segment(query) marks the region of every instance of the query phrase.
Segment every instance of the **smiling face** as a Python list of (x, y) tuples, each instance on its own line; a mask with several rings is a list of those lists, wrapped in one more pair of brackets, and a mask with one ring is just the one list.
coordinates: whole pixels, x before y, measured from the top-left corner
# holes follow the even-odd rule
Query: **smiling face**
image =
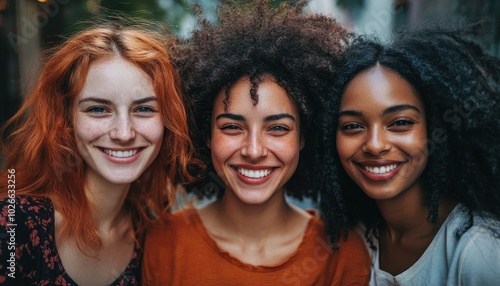
[(219, 94), (215, 101), (213, 109), (210, 147), (213, 164), (217, 173), (226, 185), (226, 191), (232, 192), (243, 202), (249, 204), (263, 204), (280, 189), (281, 192), (283, 187), (293, 174), (298, 164), (301, 145), (300, 132), (300, 119), (296, 105), (283, 88), (276, 83), (272, 77), (265, 77), (258, 87), (258, 102), (255, 106), (250, 96), (251, 82), (245, 77), (234, 84), (230, 91), (230, 99), (226, 109), (223, 101), (225, 97), (224, 88)]
[(97, 180), (117, 184), (129, 184), (137, 179), (153, 161), (159, 152), (163, 137), (164, 127), (159, 113), (159, 109), (155, 93), (150, 79), (145, 73), (129, 62), (119, 57), (114, 57), (92, 63), (90, 67), (83, 90), (75, 101), (75, 112), (74, 123), (75, 135), (78, 151), (87, 165), (87, 180), (91, 182)]
[(337, 133), (337, 150), (342, 164), (347, 173), (366, 194), (376, 200), (383, 200), (393, 198), (408, 190), (421, 190), (420, 177), (427, 163), (427, 133), (424, 107), (413, 87), (396, 73), (390, 69), (377, 65), (358, 74), (347, 86), (341, 100)]

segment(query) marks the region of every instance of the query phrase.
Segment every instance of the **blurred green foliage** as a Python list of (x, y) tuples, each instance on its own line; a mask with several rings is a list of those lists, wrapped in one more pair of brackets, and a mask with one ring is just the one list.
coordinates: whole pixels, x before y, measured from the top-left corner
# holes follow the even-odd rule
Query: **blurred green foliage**
[(154, 0), (142, 0), (140, 1), (126, 0), (117, 1), (113, 0), (74, 0), (68, 2), (60, 7), (60, 11), (54, 15), (42, 30), (43, 47), (48, 47), (55, 44), (60, 41), (60, 35), (67, 36), (75, 32), (84, 28), (91, 23), (93, 19), (101, 17), (116, 16), (116, 15), (133, 17), (166, 22), (171, 28), (173, 32), (178, 32), (182, 19), (192, 13), (187, 0), (168, 0), (164, 1), (167, 5), (168, 10), (160, 5), (160, 1)]
[[(195, 17), (193, 7), (194, 3), (200, 5), (206, 11), (208, 19), (216, 19), (215, 8), (219, 1), (215, 0), (124, 0), (117, 1), (115, 0), (72, 0), (61, 6), (59, 11), (50, 20), (42, 30), (43, 46), (48, 47), (60, 41), (60, 35), (66, 36), (84, 28), (92, 19), (104, 16), (120, 15), (159, 21), (166, 23), (174, 33), (180, 33), (185, 30), (187, 24), (193, 24)], [(283, 2), (297, 2), (297, 0), (270, 0), (271, 7), (277, 7)], [(252, 0), (225, 0), (225, 2), (231, 2), (239, 4), (252, 2)], [(42, 2), (38, 5), (44, 5)]]

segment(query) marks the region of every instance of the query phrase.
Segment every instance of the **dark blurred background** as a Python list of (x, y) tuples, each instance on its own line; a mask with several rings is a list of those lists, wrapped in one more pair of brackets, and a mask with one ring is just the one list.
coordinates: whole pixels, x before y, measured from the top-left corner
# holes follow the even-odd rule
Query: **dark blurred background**
[[(132, 16), (162, 21), (168, 24), (172, 31), (182, 37), (188, 36), (195, 22), (192, 10), (192, 4), (199, 4), (205, 11), (209, 19), (216, 20), (215, 11), (218, 1), (214, 0), (98, 0), (0, 0), (0, 125), (4, 124), (18, 108), (23, 97), (38, 74), (42, 60), (41, 51), (62, 41), (61, 35), (68, 36), (83, 26), (77, 24), (90, 18), (113, 11)], [(334, 16), (342, 23), (358, 33), (376, 34), (383, 38), (388, 37), (399, 27), (409, 24), (417, 24), (429, 21), (439, 21), (445, 23), (469, 23), (476, 22), (486, 17), (491, 20), (483, 26), (480, 39), (484, 47), (491, 53), (500, 56), (500, 1), (495, 0), (334, 0), (311, 0), (308, 6), (309, 10)], [(271, 3), (277, 6), (281, 1), (276, 0)]]

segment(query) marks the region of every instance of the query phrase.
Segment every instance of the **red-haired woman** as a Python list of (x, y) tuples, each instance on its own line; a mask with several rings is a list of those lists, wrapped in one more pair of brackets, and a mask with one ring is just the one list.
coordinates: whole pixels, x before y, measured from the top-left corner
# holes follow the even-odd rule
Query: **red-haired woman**
[(131, 285), (139, 283), (141, 243), (144, 230), (153, 219), (152, 214), (165, 214), (174, 194), (174, 183), (179, 179), (191, 179), (187, 169), (191, 162), (192, 146), (188, 133), (186, 114), (179, 88), (179, 80), (172, 66), (164, 44), (165, 35), (150, 28), (106, 22), (77, 34), (55, 49), (47, 61), (35, 86), (15, 116), (4, 126), (2, 138), (6, 139), (2, 146), (2, 154), (5, 164), (0, 176), (0, 226), (2, 238), (0, 242), (0, 282), (25, 285), (37, 284), (50, 285)]

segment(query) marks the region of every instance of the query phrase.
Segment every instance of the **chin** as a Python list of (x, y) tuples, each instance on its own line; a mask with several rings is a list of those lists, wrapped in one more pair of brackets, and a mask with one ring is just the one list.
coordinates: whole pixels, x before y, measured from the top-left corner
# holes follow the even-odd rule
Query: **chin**
[(122, 175), (120, 176), (111, 176), (107, 177), (108, 181), (111, 183), (119, 185), (128, 184), (130, 184), (137, 180), (139, 177), (138, 175), (126, 176), (126, 177)]
[(371, 198), (375, 200), (386, 200), (391, 199), (396, 197), (401, 193), (393, 190), (382, 190), (378, 189), (380, 190), (370, 191), (364, 191), (365, 194)]
[(249, 191), (251, 192), (237, 193), (236, 194), (236, 195), (240, 201), (246, 204), (251, 205), (259, 205), (264, 204), (270, 200), (272, 196), (272, 194), (265, 193), (261, 191)]

